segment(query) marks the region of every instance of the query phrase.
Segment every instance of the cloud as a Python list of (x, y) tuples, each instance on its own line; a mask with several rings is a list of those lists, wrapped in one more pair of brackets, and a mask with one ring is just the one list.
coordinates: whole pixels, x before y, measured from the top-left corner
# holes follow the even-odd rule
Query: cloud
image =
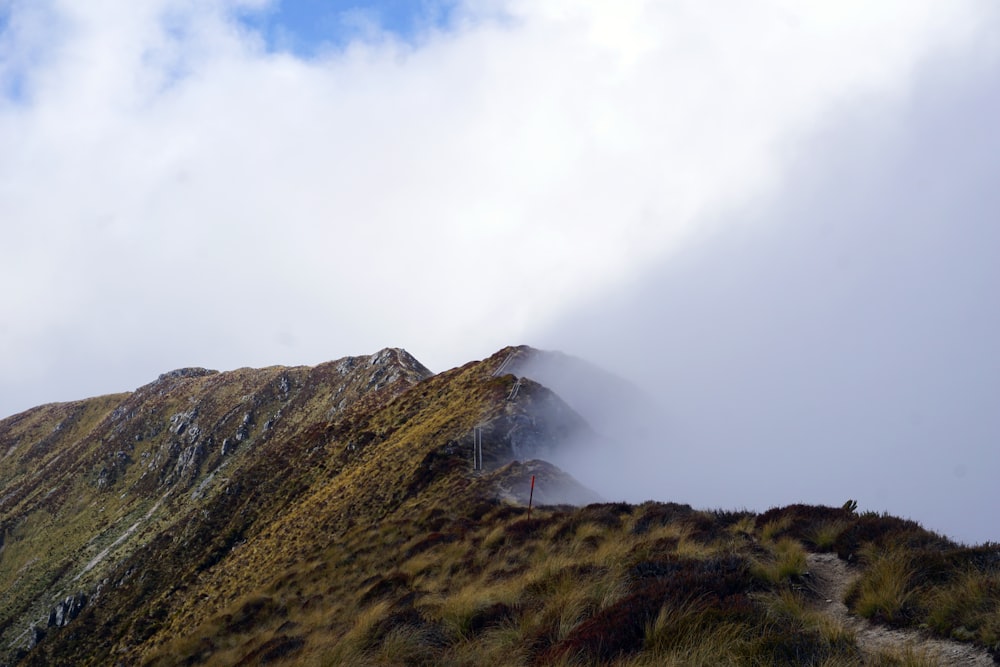
[(609, 364), (641, 382), (661, 403), (647, 438), (629, 438), (604, 458), (566, 462), (567, 467), (607, 496), (668, 498), (711, 507), (746, 506), (759, 509), (796, 502), (834, 504), (857, 497), (862, 508), (908, 516), (960, 540), (979, 542), (1000, 538), (983, 511), (1000, 501), (994, 473), (1000, 466), (1000, 419), (993, 404), (1000, 393), (998, 266), (1000, 196), (993, 181), (1000, 168), (1000, 138), (992, 129), (1000, 110), (1000, 62), (994, 53), (975, 50), (925, 66), (908, 96), (876, 102), (829, 119), (799, 144), (782, 187), (752, 205), (724, 213), (704, 235), (671, 260), (645, 270), (632, 284), (605, 292), (551, 329), (544, 342)]
[(662, 257), (679, 256), (716, 214), (778, 189), (797, 142), (819, 122), (864, 103), (903, 96), (924, 60), (972, 45), (988, 32), (990, 3), (890, 2), (877, 9), (855, 1), (823, 9), (782, 2), (677, 3), (517, 2), (467, 3), (454, 8), (446, 28), (430, 25), (419, 38), (404, 41), (382, 32), (306, 58), (275, 50), (239, 17), (264, 3), (170, 1), (73, 3), (8, 3), (0, 47), (0, 219), (5, 227), (1, 251), (0, 414), (40, 403), (135, 387), (171, 367), (310, 363), (402, 344), (437, 370), (526, 338), (599, 289), (633, 279)]

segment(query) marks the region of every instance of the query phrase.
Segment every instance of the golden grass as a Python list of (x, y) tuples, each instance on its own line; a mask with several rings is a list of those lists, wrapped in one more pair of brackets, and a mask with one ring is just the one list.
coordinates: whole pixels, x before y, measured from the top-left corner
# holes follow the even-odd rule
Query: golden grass
[[(634, 638), (602, 665), (772, 665), (790, 645), (818, 665), (853, 664), (854, 637), (844, 625), (811, 608), (794, 586), (807, 569), (804, 542), (826, 549), (860, 517), (810, 525), (789, 515), (758, 527), (755, 516), (705, 512), (674, 504), (598, 505), (579, 510), (536, 508), (529, 522), (522, 508), (492, 503), (482, 477), (468, 475), (457, 452), (473, 426), (504, 411), (510, 378), (498, 380), (472, 365), (440, 375), (408, 392), (365, 399), (312, 430), (274, 443), (258, 460), (251, 476), (241, 477), (233, 470), (252, 460), (249, 446), (236, 451), (225, 482), (211, 487), (216, 495), (193, 504), (172, 500), (171, 516), (197, 511), (217, 522), (218, 531), (198, 533), (198, 523), (156, 524), (173, 550), (152, 566), (128, 560), (127, 548), (113, 554), (138, 590), (142, 578), (170, 572), (133, 600), (118, 593), (117, 581), (93, 610), (96, 633), (115, 626), (105, 619), (117, 613), (142, 620), (162, 607), (165, 618), (143, 645), (119, 639), (122, 663), (176, 664), (208, 654), (214, 664), (234, 664), (286, 639), (297, 647), (289, 665), (468, 665), (589, 664), (616, 632)], [(925, 590), (914, 588), (911, 559), (871, 548), (864, 552), (865, 576), (855, 592), (856, 607), (887, 619), (921, 595), (941, 611), (929, 618), (943, 633), (962, 628), (978, 638), (997, 636), (998, 583), (977, 572)], [(67, 549), (80, 548), (78, 536), (99, 534), (86, 553), (100, 550), (154, 501), (87, 492), (64, 503), (69, 518), (38, 512), (24, 528), (31, 534), (59, 528), (44, 546), (59, 549), (58, 535), (69, 536)], [(9, 535), (0, 567), (31, 574), (31, 541), (16, 530)], [(207, 562), (201, 539), (215, 540), (238, 528), (235, 546), (195, 572), (194, 565)], [(319, 398), (295, 419), (305, 423), (330, 407)], [(232, 477), (232, 501), (221, 514), (211, 512)], [(254, 431), (279, 403), (268, 398), (259, 412)], [(186, 406), (189, 396), (176, 395), (164, 407), (168, 413)], [(281, 500), (260, 510), (273, 499), (254, 494), (261, 485)], [(259, 602), (264, 610), (258, 618), (241, 610)], [(729, 591), (712, 587), (727, 576), (735, 582)], [(137, 446), (135, 456), (154, 448), (148, 439)], [(230, 523), (245, 515), (256, 517), (254, 525)], [(879, 660), (920, 660), (900, 653)], [(215, 379), (198, 381), (203, 394)]]
[(852, 605), (854, 612), (865, 618), (876, 618), (891, 622), (899, 620), (915, 592), (912, 583), (915, 573), (910, 554), (900, 549), (895, 549), (885, 552), (873, 548), (866, 550), (864, 557), (868, 564), (866, 573), (848, 593), (848, 600), (854, 600)]
[(791, 538), (785, 537), (768, 546), (771, 553), (769, 558), (757, 559), (755, 562), (754, 571), (759, 577), (773, 585), (779, 585), (798, 580), (808, 569), (806, 552), (801, 543)]
[(829, 521), (823, 522), (814, 528), (810, 535), (811, 540), (819, 551), (830, 551), (838, 537), (850, 526), (850, 522), (843, 520), (837, 521)]
[(928, 610), (927, 623), (930, 628), (941, 635), (965, 641), (976, 639), (989, 646), (1000, 646), (1000, 572), (984, 572), (971, 568), (950, 582), (926, 593), (921, 601)]
[(939, 667), (939, 662), (925, 651), (918, 650), (908, 646), (899, 648), (882, 650), (872, 656), (866, 658), (864, 662), (866, 667)]
[(792, 516), (784, 516), (779, 519), (768, 522), (760, 528), (759, 533), (760, 539), (766, 541), (773, 540), (777, 534), (788, 529), (792, 521)]
[(781, 620), (804, 631), (811, 629), (817, 631), (821, 639), (834, 650), (854, 645), (855, 641), (855, 633), (836, 617), (819, 610), (807, 603), (802, 593), (784, 588), (777, 592), (764, 595), (759, 598), (769, 617)]
[(647, 628), (644, 648), (648, 655), (644, 656), (645, 664), (679, 664), (678, 659), (687, 660), (684, 664), (699, 665), (722, 664), (736, 664), (747, 649), (747, 626), (730, 622), (718, 623), (697, 600), (679, 607), (663, 607), (651, 625)]

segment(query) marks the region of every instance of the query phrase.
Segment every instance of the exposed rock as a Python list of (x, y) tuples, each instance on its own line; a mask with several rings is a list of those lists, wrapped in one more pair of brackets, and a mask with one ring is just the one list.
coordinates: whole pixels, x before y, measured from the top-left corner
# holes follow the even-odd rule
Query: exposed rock
[(80, 592), (67, 597), (56, 605), (51, 611), (48, 620), (47, 627), (65, 627), (69, 622), (77, 617), (87, 603), (88, 598), (84, 593)]
[(187, 367), (173, 370), (159, 375), (156, 382), (160, 382), (173, 379), (189, 378), (202, 377), (217, 374), (217, 370), (211, 370), (199, 367)]
[(31, 650), (41, 642), (45, 637), (47, 633), (44, 629), (34, 624), (29, 627), (28, 633), (27, 650)]
[(197, 408), (189, 412), (183, 412), (175, 414), (170, 418), (170, 431), (178, 435), (182, 435), (198, 416), (198, 411)]
[(244, 415), (241, 423), (236, 432), (236, 439), (238, 443), (249, 438), (250, 434), (250, 430), (254, 422), (254, 419), (252, 411), (248, 411)]
[[(591, 434), (585, 421), (565, 404), (560, 398), (546, 388), (530, 380), (520, 380), (521, 386), (517, 399), (507, 403), (503, 414), (480, 426), (482, 446), (483, 467), (488, 471), (514, 461), (549, 458), (554, 451), (569, 446), (577, 439), (589, 438)], [(471, 452), (475, 435), (470, 435), (468, 447)]]
[(178, 456), (175, 466), (175, 474), (180, 477), (190, 477), (197, 473), (197, 470), (204, 458), (205, 454), (205, 449), (200, 443), (188, 447), (182, 450)]

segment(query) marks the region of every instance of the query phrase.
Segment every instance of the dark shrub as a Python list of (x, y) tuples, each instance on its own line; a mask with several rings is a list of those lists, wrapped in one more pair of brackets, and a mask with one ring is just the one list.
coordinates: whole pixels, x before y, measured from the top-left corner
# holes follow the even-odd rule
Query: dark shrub
[(694, 512), (690, 505), (673, 503), (655, 503), (645, 508), (635, 523), (632, 532), (637, 535), (641, 535), (647, 533), (651, 528), (665, 526), (678, 520), (690, 517)]
[(241, 666), (258, 665), (264, 665), (283, 660), (298, 652), (306, 643), (303, 638), (295, 636), (291, 637), (283, 635), (279, 635), (266, 642), (249, 654), (243, 657), (237, 664)]
[(371, 584), (368, 588), (362, 595), (359, 601), (359, 605), (363, 606), (397, 593), (408, 588), (409, 584), (409, 577), (405, 573), (399, 572), (393, 572), (384, 577), (377, 576), (370, 578)]
[(780, 508), (773, 508), (759, 515), (755, 522), (755, 526), (759, 529), (769, 523), (788, 520), (789, 524), (786, 528), (776, 533), (774, 537), (790, 537), (800, 540), (808, 547), (816, 547), (813, 538), (816, 528), (825, 523), (836, 521), (853, 521), (857, 516), (843, 507), (837, 508), (825, 506), (816, 506), (800, 504), (794, 504)]
[(470, 633), (474, 635), (478, 634), (487, 628), (500, 626), (516, 618), (516, 610), (512, 607), (503, 603), (496, 603), (485, 608), (476, 611), (471, 617), (468, 622), (468, 629)]
[(821, 665), (831, 657), (852, 658), (860, 664), (861, 657), (853, 643), (847, 640), (832, 645), (815, 631), (805, 631), (800, 627), (782, 624), (768, 626), (766, 632), (753, 643), (750, 651), (756, 659), (758, 664), (765, 664), (778, 666), (797, 667), (804, 665)]
[(955, 544), (945, 538), (926, 530), (914, 521), (891, 516), (866, 513), (857, 518), (853, 524), (839, 535), (833, 545), (839, 557), (846, 560), (854, 559), (863, 545), (871, 543), (880, 548), (890, 546), (911, 549), (930, 549), (939, 550), (956, 548)]
[(440, 544), (448, 543), (456, 541), (459, 538), (455, 535), (435, 532), (429, 534), (406, 550), (404, 554), (404, 560), (410, 559), (417, 554)]
[(572, 537), (578, 527), (586, 523), (591, 523), (613, 529), (621, 528), (622, 521), (621, 516), (630, 514), (634, 507), (626, 503), (594, 503), (566, 514), (564, 522), (554, 535), (554, 540), (564, 540)]
[(513, 522), (506, 527), (506, 533), (512, 544), (516, 545), (523, 543), (531, 537), (535, 535), (538, 531), (551, 523), (553, 519), (539, 518), (534, 518), (530, 519), (524, 518)]
[(680, 606), (695, 602), (704, 612), (712, 612), (713, 617), (720, 622), (725, 619), (737, 617), (745, 621), (753, 608), (744, 594), (753, 590), (756, 585), (749, 573), (748, 563), (737, 556), (710, 560), (672, 559), (637, 563), (628, 572), (634, 583), (634, 592), (581, 623), (563, 640), (540, 655), (537, 664), (547, 664), (565, 656), (580, 656), (587, 660), (610, 661), (623, 654), (635, 652), (642, 648), (647, 627), (655, 620), (661, 608), (666, 605)]
[(283, 606), (279, 606), (270, 597), (256, 597), (243, 604), (237, 612), (226, 619), (225, 632), (235, 634), (248, 632), (261, 622), (274, 616), (287, 617), (287, 611)]

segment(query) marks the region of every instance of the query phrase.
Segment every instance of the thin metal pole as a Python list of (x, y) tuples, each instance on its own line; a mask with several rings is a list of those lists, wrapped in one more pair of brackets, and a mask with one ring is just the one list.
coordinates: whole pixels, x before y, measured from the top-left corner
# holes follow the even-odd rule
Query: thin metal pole
[(535, 477), (533, 474), (531, 478), (531, 483), (529, 495), (529, 503), (528, 507), (527, 518), (530, 519), (532, 506), (533, 496), (533, 492), (535, 484)]
[(480, 427), (474, 427), (473, 467), (475, 471), (482, 470), (482, 432)]

